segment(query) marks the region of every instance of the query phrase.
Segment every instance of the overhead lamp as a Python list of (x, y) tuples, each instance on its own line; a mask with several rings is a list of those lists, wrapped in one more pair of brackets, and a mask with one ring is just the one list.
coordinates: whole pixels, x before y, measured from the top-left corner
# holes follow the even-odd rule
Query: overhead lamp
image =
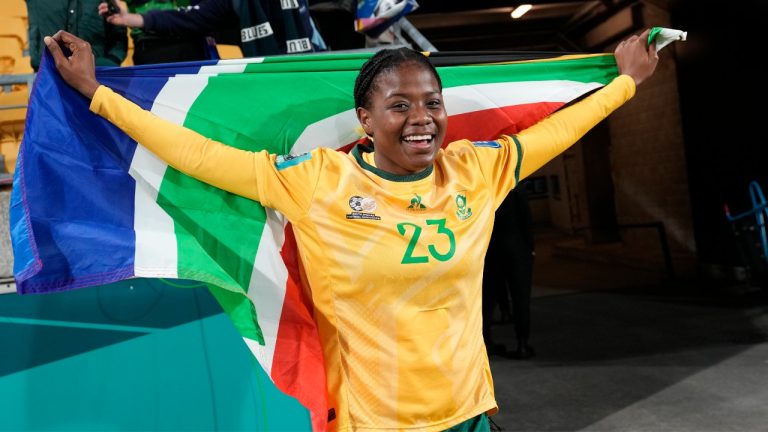
[(517, 7), (511, 12), (511, 16), (513, 19), (517, 19), (521, 17), (526, 13), (532, 8), (532, 4), (522, 4)]

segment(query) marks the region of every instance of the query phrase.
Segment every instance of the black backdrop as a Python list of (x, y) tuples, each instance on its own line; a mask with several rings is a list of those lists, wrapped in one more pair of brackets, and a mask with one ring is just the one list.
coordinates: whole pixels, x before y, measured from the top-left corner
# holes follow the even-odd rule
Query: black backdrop
[(748, 193), (748, 182), (757, 181), (768, 193), (768, 139), (766, 132), (768, 113), (764, 106), (768, 81), (768, 68), (758, 65), (764, 63), (768, 46), (768, 2), (761, 0), (748, 0), (736, 2), (717, 2), (706, 0), (682, 0), (671, 2), (672, 27), (689, 31), (688, 41), (676, 46), (682, 119), (687, 159), (695, 236), (700, 263), (730, 265), (739, 264), (736, 244), (729, 224), (724, 218), (723, 205), (726, 201), (734, 212), (745, 211), (751, 206)]

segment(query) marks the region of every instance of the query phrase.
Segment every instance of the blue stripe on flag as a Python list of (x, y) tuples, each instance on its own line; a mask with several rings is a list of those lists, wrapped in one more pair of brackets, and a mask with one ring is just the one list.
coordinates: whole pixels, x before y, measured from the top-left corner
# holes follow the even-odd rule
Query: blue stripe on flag
[(134, 103), (149, 111), (157, 95), (166, 83), (170, 77), (181, 74), (197, 74), (202, 66), (215, 65), (217, 60), (205, 61), (144, 65), (127, 68), (121, 67), (108, 67), (98, 68), (97, 75), (99, 82), (109, 87), (116, 92), (131, 99)]
[[(62, 81), (47, 50), (30, 99), (26, 125), (34, 124), (38, 127), (27, 127), (20, 153), (20, 168), (16, 173), (10, 223), (14, 232), (15, 273), (17, 280), (17, 290), (22, 293), (47, 292), (108, 283), (134, 276), (135, 235), (134, 230), (134, 201), (135, 181), (127, 174), (137, 145), (133, 140), (105, 120), (89, 111), (89, 101)], [(155, 68), (149, 78), (143, 69), (98, 68), (97, 79), (121, 93), (129, 92), (136, 103), (148, 109), (170, 76), (180, 73), (196, 73), (202, 63), (175, 68), (161, 68), (162, 74)]]
[(24, 214), (24, 210), (22, 194), (23, 162), (22, 156), (20, 153), (17, 163), (16, 175), (15, 175), (12, 188), (10, 202), (10, 229), (12, 242), (14, 261), (13, 273), (18, 278), (23, 278), (27, 275), (35, 274), (39, 269), (41, 264), (35, 261), (35, 254), (33, 250), (33, 244), (32, 236), (28, 222), (29, 218)]

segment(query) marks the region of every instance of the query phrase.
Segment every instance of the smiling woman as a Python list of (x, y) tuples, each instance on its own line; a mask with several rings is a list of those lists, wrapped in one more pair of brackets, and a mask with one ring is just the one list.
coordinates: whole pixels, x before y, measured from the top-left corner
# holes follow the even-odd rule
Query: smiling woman
[(80, 46), (81, 41), (66, 32), (46, 39), (63, 79), (91, 100), (91, 110), (106, 118), (178, 170), (222, 189), (257, 201), (284, 214), (293, 225), (304, 281), (308, 284), (325, 362), (329, 416), (320, 429), (377, 431), (392, 430), (489, 430), (487, 415), (497, 411), (488, 359), (482, 337), (481, 293), (482, 269), (496, 209), (518, 182), (567, 148), (635, 93), (635, 85), (653, 74), (657, 61), (655, 49), (646, 45), (646, 34), (621, 43), (615, 54), (622, 75), (602, 89), (519, 134), (481, 142), (459, 140), (442, 147), (447, 125), (440, 78), (426, 57), (408, 49), (386, 50), (373, 56), (362, 68), (354, 90), (358, 120), (373, 142), (357, 145), (349, 155), (322, 147), (300, 156), (277, 155), (236, 149), (154, 116), (95, 81), (91, 51), (77, 49), (70, 58), (63, 55), (59, 44)]
[(443, 102), (441, 82), (435, 69), (424, 56), (409, 49), (380, 51), (364, 66), (356, 82), (355, 94), (361, 94), (356, 110), (358, 118), (366, 133), (374, 140), (376, 151), (374, 157), (377, 167), (392, 174), (415, 174), (430, 167), (443, 141), (447, 127), (447, 115)]

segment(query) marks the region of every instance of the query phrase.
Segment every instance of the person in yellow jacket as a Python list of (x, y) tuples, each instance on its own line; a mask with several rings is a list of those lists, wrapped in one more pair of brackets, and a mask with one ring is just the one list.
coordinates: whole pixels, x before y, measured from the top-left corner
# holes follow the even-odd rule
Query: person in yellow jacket
[[(483, 265), (496, 210), (512, 187), (574, 143), (586, 132), (634, 95), (636, 86), (654, 72), (658, 59), (654, 47), (647, 45), (647, 32), (622, 42), (614, 52), (621, 75), (600, 90), (518, 134), (484, 142), (456, 141), (442, 148), (447, 122), (440, 77), (425, 55), (407, 49), (381, 50), (362, 66), (353, 92), (358, 120), (373, 142), (355, 147), (349, 155), (322, 147), (302, 155), (277, 155), (236, 149), (154, 116), (96, 81), (91, 51), (86, 43), (64, 31), (45, 39), (63, 79), (91, 100), (91, 110), (104, 117), (176, 169), (217, 187), (261, 202), (285, 214), (294, 227), (304, 278), (310, 289), (325, 359), (330, 410), (328, 429), (363, 431), (404, 430), (489, 430), (488, 415), (497, 411), (490, 369), (482, 336), (481, 287)], [(63, 55), (59, 44), (64, 44), (73, 52), (69, 58)]]

